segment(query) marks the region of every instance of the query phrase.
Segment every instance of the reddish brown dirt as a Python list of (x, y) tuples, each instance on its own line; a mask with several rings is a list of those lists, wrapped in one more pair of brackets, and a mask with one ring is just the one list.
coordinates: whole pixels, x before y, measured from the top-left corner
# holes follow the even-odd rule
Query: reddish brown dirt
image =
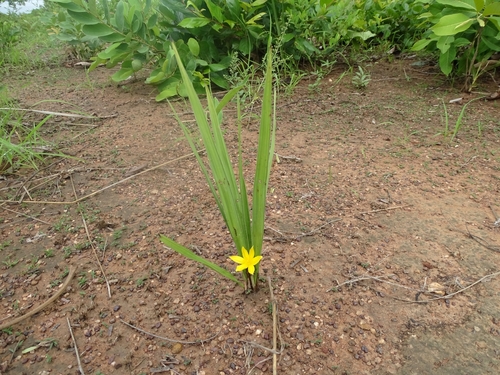
[[(364, 91), (352, 87), (349, 74), (337, 84), (343, 70), (334, 71), (315, 91), (305, 80), (290, 97), (281, 96), (278, 103), (276, 151), (280, 160), (272, 168), (261, 276), (270, 276), (278, 304), (282, 351), (278, 356), (278, 374), (497, 374), (500, 367), (500, 229), (493, 212), (500, 214), (500, 101), (475, 101), (468, 106), (458, 134), (453, 140), (440, 134), (444, 131), (443, 103), (463, 95), (430, 68), (413, 68), (412, 60), (366, 65), (373, 79)], [(47, 98), (64, 102), (41, 102), (35, 108), (63, 112), (78, 109), (86, 113), (112, 117), (97, 121), (53, 117), (42, 133), (74, 158), (49, 160), (37, 173), (25, 169), (0, 179), (1, 199), (23, 203), (3, 203), (0, 217), (1, 261), (1, 325), (43, 303), (58, 290), (70, 265), (78, 267), (76, 276), (62, 296), (40, 313), (2, 332), (0, 338), (0, 373), (5, 374), (78, 374), (78, 365), (66, 318), (70, 320), (85, 374), (272, 374), (272, 355), (262, 347), (271, 348), (273, 332), (269, 289), (265, 280), (258, 293), (246, 295), (232, 283), (162, 246), (158, 237), (163, 233), (229, 270), (235, 267), (227, 257), (236, 253), (222, 219), (167, 103), (154, 103), (155, 90), (138, 82), (119, 87), (109, 83), (109, 71), (101, 70), (88, 75), (82, 70), (63, 68), (36, 72), (35, 76), (9, 81), (10, 89), (24, 108)], [(246, 108), (244, 142), (247, 177), (251, 180), (256, 150), (259, 105)], [(237, 149), (234, 106), (225, 112), (227, 141), (233, 155)], [(452, 130), (463, 104), (447, 104)], [(180, 102), (175, 105), (185, 121), (192, 121), (189, 108)], [(51, 337), (58, 345), (22, 352)], [(487, 80), (476, 90), (490, 93), (497, 88)], [(141, 174), (132, 174), (135, 168), (156, 168)], [(155, 337), (132, 329), (126, 323), (161, 337)], [(109, 294), (97, 257), (109, 282)], [(98, 192), (76, 204), (74, 200)], [(464, 103), (480, 95), (465, 96)], [(434, 299), (457, 291), (452, 297)], [(82, 216), (90, 234), (89, 242)]]

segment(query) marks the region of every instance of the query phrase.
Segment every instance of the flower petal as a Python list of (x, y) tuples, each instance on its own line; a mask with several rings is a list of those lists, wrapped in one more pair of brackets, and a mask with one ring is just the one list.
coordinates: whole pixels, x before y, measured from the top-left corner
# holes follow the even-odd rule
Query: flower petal
[(249, 254), (250, 258), (254, 258), (255, 254), (254, 247), (252, 246), (249, 251)]
[(233, 261), (237, 263), (242, 264), (244, 262), (244, 258), (243, 258), (239, 256), (235, 255), (236, 256), (230, 256), (229, 258)]
[(237, 273), (238, 272), (242, 272), (244, 270), (248, 267), (246, 264), (240, 264), (242, 265), (238, 265), (236, 268)]
[(262, 256), (257, 256), (253, 258), (252, 257), (251, 264), (255, 266), (256, 265), (259, 263), (262, 258)]
[(255, 270), (255, 269), (254, 265), (250, 264), (248, 267), (248, 273), (252, 275), (254, 274)]
[(248, 255), (248, 251), (244, 248), (246, 247), (242, 247), (242, 256), (243, 258), (247, 258), (249, 254)]

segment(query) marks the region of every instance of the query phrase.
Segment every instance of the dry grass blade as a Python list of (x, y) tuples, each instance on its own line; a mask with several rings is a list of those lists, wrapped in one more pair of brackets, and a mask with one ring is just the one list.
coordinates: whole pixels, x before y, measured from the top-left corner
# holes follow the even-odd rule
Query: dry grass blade
[[(85, 218), (83, 212), (81, 212), (81, 216), (84, 226), (86, 234), (93, 251), (96, 260), (99, 266), (104, 279), (106, 283), (108, 293), (108, 297), (111, 298), (111, 291), (108, 279), (104, 270), (101, 262), (97, 254), (97, 252), (94, 244), (91, 238)], [(75, 199), (78, 199), (77, 195), (73, 181), (72, 177), (70, 174), (70, 179), (75, 197)]]
[(67, 322), (70, 334), (74, 345), (75, 353), (77, 360), (79, 370), (81, 375), (85, 375), (81, 362), (79, 352), (78, 350), (76, 341), (74, 336), (69, 318), (67, 316)]

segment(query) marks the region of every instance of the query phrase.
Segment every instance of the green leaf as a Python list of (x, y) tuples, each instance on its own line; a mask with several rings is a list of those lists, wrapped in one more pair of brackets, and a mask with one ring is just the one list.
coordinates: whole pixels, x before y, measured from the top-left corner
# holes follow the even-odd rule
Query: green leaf
[(370, 31), (357, 32), (357, 31), (348, 30), (347, 35), (350, 39), (353, 39), (357, 37), (363, 39), (361, 40), (365, 41), (375, 36), (375, 34)]
[(227, 69), (227, 66), (226, 66), (222, 64), (211, 64), (207, 65), (209, 66), (211, 72), (218, 72)]
[(476, 20), (461, 13), (451, 14), (452, 15), (443, 16), (436, 25), (430, 28), (435, 34), (439, 36), (454, 35), (460, 32), (467, 30)]
[(450, 46), (454, 41), (455, 40), (454, 36), (441, 36), (438, 40), (436, 45), (439, 50), (440, 50), (442, 54), (447, 52), (450, 47)]
[(228, 92), (217, 105), (216, 110), (218, 112), (222, 111), (222, 110), (234, 97), (244, 86), (243, 85), (235, 87)]
[(255, 25), (258, 20), (262, 18), (262, 17), (266, 15), (266, 12), (261, 12), (254, 16), (250, 19), (245, 22), (247, 26), (248, 25)]
[(152, 73), (152, 75), (146, 79), (145, 83), (148, 84), (157, 84), (165, 80), (166, 76), (164, 72), (160, 71), (155, 74), (156, 73)]
[(476, 11), (476, 5), (474, 0), (436, 0), (436, 2), (445, 5), (447, 5), (453, 8), (460, 8), (472, 10)]
[(241, 14), (240, 0), (227, 0), (226, 3), (232, 15), (238, 19), (240, 18)]
[(120, 42), (124, 40), (125, 39), (124, 35), (117, 33), (112, 33), (112, 34), (100, 36), (99, 39), (105, 42), (111, 43)]
[(97, 18), (91, 14), (86, 12), (76, 12), (72, 10), (67, 10), (68, 14), (74, 19), (78, 22), (84, 25), (94, 25), (100, 23), (101, 21)]
[(124, 22), (125, 21), (124, 14), (124, 7), (123, 0), (120, 0), (117, 5), (116, 7), (116, 11), (114, 17), (115, 22), (116, 26), (119, 31), (123, 32), (125, 27)]
[(87, 10), (84, 8), (76, 4), (71, 0), (50, 0), (55, 3), (68, 10), (72, 10), (78, 12), (84, 12)]
[(89, 8), (90, 13), (96, 14), (98, 13), (97, 11), (96, 0), (87, 0), (88, 6), (88, 10)]
[(206, 18), (198, 17), (193, 17), (191, 18), (184, 18), (178, 25), (178, 26), (186, 28), (195, 28), (202, 27), (210, 23), (210, 19)]
[[(272, 52), (269, 41), (267, 53), (266, 69), (264, 83), (264, 92), (262, 100), (261, 119), (259, 131), (259, 136), (255, 174), (253, 190), (252, 215), (252, 225), (251, 230), (252, 242), (256, 256), (261, 255), (263, 239), (268, 185), (274, 152), (276, 120), (275, 112), (276, 104), (276, 95), (273, 89), (273, 85)], [(254, 275), (255, 282), (258, 275), (258, 266)]]
[(490, 49), (494, 51), (499, 52), (500, 50), (500, 39), (488, 37), (484, 35), (482, 35), (481, 39), (484, 44)]
[(200, 49), (198, 42), (193, 38), (190, 38), (187, 43), (188, 46), (190, 51), (193, 55), (197, 57), (199, 55)]
[(155, 100), (158, 102), (162, 101), (171, 97), (177, 96), (179, 94), (178, 92), (178, 88), (180, 83), (179, 79), (175, 77), (171, 77), (164, 82), (159, 85), (159, 89), (160, 93), (156, 96)]
[(195, 254), (190, 250), (167, 237), (161, 234), (160, 238), (161, 242), (168, 247), (189, 259), (193, 260), (215, 271), (224, 277), (238, 284), (243, 287), (243, 284), (233, 275), (228, 271), (202, 257)]
[(114, 33), (114, 30), (108, 26), (104, 24), (98, 24), (94, 25), (83, 25), (82, 30), (86, 35), (100, 37), (112, 34)]
[(484, 6), (484, 0), (474, 0), (475, 8), (475, 10), (479, 13), (481, 12)]
[(214, 83), (219, 87), (227, 90), (228, 89), (230, 88), (229, 84), (226, 78), (225, 78), (220, 74), (216, 72), (210, 74), (210, 80)]
[(495, 3), (491, 3), (486, 6), (484, 12), (483, 11), (483, 16), (487, 17), (490, 16), (500, 16), (500, 2), (493, 2)]
[(215, 4), (210, 0), (204, 0), (209, 10), (211, 15), (220, 23), (223, 23), (224, 19), (222, 8)]
[(256, 7), (258, 7), (266, 3), (268, 1), (266, 0), (257, 0), (253, 2), (250, 5), (255, 8)]
[(157, 13), (154, 13), (147, 21), (147, 27), (148, 29), (152, 29), (157, 23), (158, 21), (158, 17)]
[(121, 69), (113, 74), (112, 77), (111, 77), (114, 82), (119, 82), (123, 81), (127, 79), (134, 74), (134, 70), (130, 67), (124, 67), (125, 64), (123, 64)]
[(418, 51), (422, 50), (430, 44), (433, 40), (429, 39), (423, 39), (416, 42), (411, 49), (413, 51)]
[(452, 71), (453, 65), (453, 61), (455, 60), (456, 56), (456, 49), (454, 46), (450, 46), (450, 47), (446, 53), (442, 54), (440, 54), (439, 61), (439, 65), (441, 70), (444, 74), (448, 76)]
[(101, 0), (101, 2), (103, 9), (104, 15), (107, 22), (110, 23), (110, 15), (109, 11), (108, 0)]

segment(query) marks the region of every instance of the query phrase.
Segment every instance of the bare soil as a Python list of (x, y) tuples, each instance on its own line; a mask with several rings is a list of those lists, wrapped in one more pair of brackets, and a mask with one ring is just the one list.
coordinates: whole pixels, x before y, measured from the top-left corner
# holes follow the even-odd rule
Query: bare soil
[[(2, 331), (0, 338), (0, 374), (79, 374), (75, 342), (85, 374), (272, 374), (272, 353), (273, 327), (267, 279), (269, 275), (278, 305), (278, 319), (283, 347), (278, 357), (278, 374), (497, 374), (500, 367), (500, 202), (500, 101), (477, 100), (468, 105), (456, 138), (445, 137), (444, 101), (448, 109), (452, 131), (465, 102), (498, 89), (489, 76), (470, 96), (441, 77), (433, 66), (418, 67), (412, 59), (369, 64), (372, 80), (364, 91), (354, 88), (341, 66), (314, 89), (304, 80), (290, 97), (280, 96), (277, 109), (276, 160), (271, 175), (260, 291), (248, 295), (229, 281), (162, 246), (158, 235), (165, 234), (231, 271), (236, 266), (227, 258), (236, 252), (211, 195), (168, 104), (154, 102), (155, 89), (137, 82), (119, 86), (111, 84), (106, 69), (93, 72), (61, 67), (8, 78), (8, 84), (22, 107), (69, 113), (72, 109), (104, 117), (100, 120), (54, 116), (41, 133), (73, 158), (51, 158), (38, 171), (22, 170), (3, 175), (0, 184), (1, 325), (41, 305), (59, 290), (70, 267), (78, 268), (67, 289), (41, 312)], [(245, 167), (250, 184), (253, 173), (260, 107), (258, 101), (245, 108), (244, 129)], [(235, 106), (225, 112), (227, 141), (233, 155), (238, 151)], [(194, 123), (189, 107), (180, 101), (173, 104), (189, 125)], [(448, 101), (463, 96), (462, 103), (448, 105)], [(69, 335), (68, 318), (75, 338)], [(25, 119), (40, 120), (39, 114)]]

